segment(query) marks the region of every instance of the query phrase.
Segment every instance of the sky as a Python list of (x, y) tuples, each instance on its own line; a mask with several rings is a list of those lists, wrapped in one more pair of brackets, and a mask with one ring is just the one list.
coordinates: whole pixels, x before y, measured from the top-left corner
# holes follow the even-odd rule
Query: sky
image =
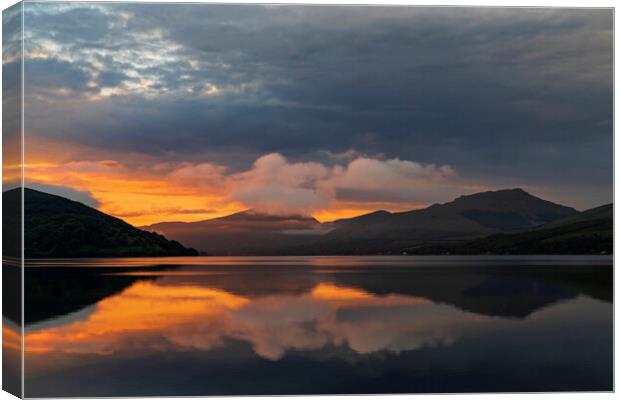
[[(326, 221), (382, 209), (398, 211), (423, 207), (473, 192), (519, 187), (541, 197), (583, 210), (612, 201), (613, 167), (613, 21), (610, 9), (355, 7), (168, 4), (59, 3), (25, 3), (24, 30), (25, 173), (28, 186), (76, 199), (137, 225), (168, 221), (194, 221), (222, 216), (249, 208), (276, 214), (305, 214)], [(19, 57), (8, 49), (2, 64), (6, 72), (18, 65)]]

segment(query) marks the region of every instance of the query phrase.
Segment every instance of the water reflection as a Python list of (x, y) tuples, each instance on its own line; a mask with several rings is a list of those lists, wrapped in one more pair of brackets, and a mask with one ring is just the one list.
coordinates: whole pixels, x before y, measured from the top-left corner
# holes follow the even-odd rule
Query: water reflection
[[(526, 264), (519, 266), (503, 263), (472, 267), (455, 266), (409, 268), (390, 259), (387, 264), (362, 263), (360, 267), (323, 261), (252, 265), (248, 262), (180, 265), (116, 266), (33, 268), (26, 271), (27, 281), (39, 289), (36, 299), (46, 299), (45, 303), (26, 298), (26, 312), (38, 316), (25, 326), (27, 396), (67, 396), (345, 393), (517, 390), (607, 390), (611, 383), (611, 266), (574, 264), (570, 266)], [(74, 381), (89, 382), (86, 386), (74, 385)], [(485, 378), (492, 370), (495, 380)]]
[(224, 343), (226, 339), (242, 340), (251, 344), (255, 352), (262, 357), (273, 360), (281, 358), (287, 350), (319, 349), (328, 345), (345, 345), (361, 354), (385, 350), (396, 352), (418, 348), (422, 346), (451, 343), (466, 327), (483, 323), (488, 318), (462, 312), (450, 306), (436, 305), (424, 298), (399, 295), (377, 296), (355, 288), (337, 286), (330, 283), (319, 283), (310, 292), (300, 295), (283, 295), (267, 296), (254, 299), (211, 288), (186, 285), (173, 286), (141, 281), (134, 284), (119, 294), (100, 301), (89, 314), (73, 321), (63, 318), (29, 326), (26, 331), (25, 344), (28, 352), (50, 352), (55, 351), (106, 354), (128, 349), (165, 351), (171, 348), (209, 350)]

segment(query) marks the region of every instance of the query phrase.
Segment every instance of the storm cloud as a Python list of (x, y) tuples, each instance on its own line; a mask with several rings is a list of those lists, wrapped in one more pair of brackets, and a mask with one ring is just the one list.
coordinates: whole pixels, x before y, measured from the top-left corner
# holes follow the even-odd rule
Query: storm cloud
[[(226, 166), (231, 173), (251, 170), (257, 158), (279, 152), (290, 163), (326, 162), (316, 155), (353, 150), (361, 154), (382, 155), (379, 160), (413, 160), (421, 165), (454, 165), (461, 176), (489, 187), (543, 187), (552, 199), (582, 208), (611, 201), (612, 177), (613, 11), (601, 9), (258, 6), (254, 5), (25, 3), (25, 130), (34, 138), (59, 139), (114, 152), (129, 150), (165, 161)], [(358, 188), (341, 188), (339, 195), (350, 199), (373, 195)], [(408, 189), (424, 200), (438, 198), (415, 188)]]

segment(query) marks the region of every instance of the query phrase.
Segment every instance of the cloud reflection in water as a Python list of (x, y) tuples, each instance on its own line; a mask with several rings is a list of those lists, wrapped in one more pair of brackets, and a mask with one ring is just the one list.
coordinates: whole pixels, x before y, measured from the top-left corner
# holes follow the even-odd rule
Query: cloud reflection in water
[(290, 350), (317, 350), (329, 345), (346, 346), (360, 355), (383, 351), (396, 352), (453, 343), (466, 328), (494, 318), (461, 311), (452, 306), (436, 304), (424, 298), (392, 294), (380, 297), (363, 290), (321, 282), (310, 291), (299, 294), (278, 294), (253, 298), (237, 295), (223, 290), (194, 285), (162, 285), (152, 281), (138, 281), (119, 294), (100, 300), (90, 314), (78, 320), (68, 320), (61, 318), (29, 326), (26, 331), (26, 351), (32, 353), (45, 353), (55, 351), (70, 353), (111, 354), (122, 351), (208, 350), (224, 345), (227, 338), (249, 342), (257, 355), (270, 360), (279, 360)]

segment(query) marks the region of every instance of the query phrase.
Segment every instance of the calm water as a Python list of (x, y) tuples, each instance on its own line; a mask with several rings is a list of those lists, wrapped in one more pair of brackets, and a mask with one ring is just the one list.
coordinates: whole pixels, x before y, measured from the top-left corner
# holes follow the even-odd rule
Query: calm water
[(194, 258), (37, 261), (26, 273), (25, 381), (26, 397), (57, 396), (182, 395), (340, 393), (612, 390), (612, 275), (611, 258), (555, 257), (300, 257), (229, 258)]

